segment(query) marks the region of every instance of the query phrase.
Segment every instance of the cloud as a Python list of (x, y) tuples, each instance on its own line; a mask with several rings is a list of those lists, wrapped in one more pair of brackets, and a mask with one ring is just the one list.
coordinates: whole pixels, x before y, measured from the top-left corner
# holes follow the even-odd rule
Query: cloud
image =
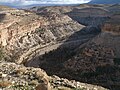
[(26, 5), (39, 4), (80, 4), (89, 2), (91, 0), (0, 0), (0, 3), (3, 4), (9, 4), (15, 6), (21, 6)]

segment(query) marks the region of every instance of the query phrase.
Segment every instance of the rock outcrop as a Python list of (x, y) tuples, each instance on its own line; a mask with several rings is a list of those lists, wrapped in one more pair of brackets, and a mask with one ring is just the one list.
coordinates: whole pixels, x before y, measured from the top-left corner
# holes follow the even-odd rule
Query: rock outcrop
[(4, 62), (0, 63), (0, 89), (7, 90), (25, 90), (23, 89), (32, 90), (62, 90), (60, 89), (65, 90), (81, 89), (88, 90), (108, 90), (102, 87), (88, 84), (81, 83), (74, 80), (69, 81), (69, 80), (61, 78), (58, 77), (54, 75), (55, 76), (51, 76), (51, 77), (46, 74), (46, 72), (39, 68), (25, 67), (21, 65), (17, 65), (14, 63), (9, 63)]
[(105, 31), (116, 35), (120, 35), (120, 15), (118, 14), (114, 15), (113, 15), (110, 20), (107, 21), (104, 25), (102, 29), (102, 31)]

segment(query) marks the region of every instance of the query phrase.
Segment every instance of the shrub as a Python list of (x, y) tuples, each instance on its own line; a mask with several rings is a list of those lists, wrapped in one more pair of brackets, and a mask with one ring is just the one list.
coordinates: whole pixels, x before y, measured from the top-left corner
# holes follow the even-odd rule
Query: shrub
[(114, 58), (114, 62), (116, 65), (120, 65), (120, 58)]
[(0, 48), (0, 60), (3, 60), (4, 56), (4, 53), (2, 48)]

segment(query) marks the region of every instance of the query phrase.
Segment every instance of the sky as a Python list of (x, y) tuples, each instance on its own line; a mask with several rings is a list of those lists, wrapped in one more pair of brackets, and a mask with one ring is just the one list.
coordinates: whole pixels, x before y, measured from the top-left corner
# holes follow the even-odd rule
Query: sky
[(0, 0), (0, 4), (6, 5), (19, 6), (23, 6), (35, 4), (78, 4), (87, 3), (92, 0)]

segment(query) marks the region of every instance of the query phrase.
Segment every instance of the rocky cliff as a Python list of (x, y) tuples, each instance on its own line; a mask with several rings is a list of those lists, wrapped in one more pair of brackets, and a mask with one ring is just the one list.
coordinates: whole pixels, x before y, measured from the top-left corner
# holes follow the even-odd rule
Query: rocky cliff
[[(73, 33), (77, 31), (78, 31), (84, 27), (85, 26), (81, 25), (74, 21), (66, 15), (59, 14), (55, 13), (50, 13), (48, 12), (44, 15), (38, 15), (35, 13), (30, 12), (22, 10), (9, 10), (7, 11), (1, 11), (1, 13), (2, 17), (3, 17), (1, 22), (0, 23), (0, 28), (1, 32), (0, 33), (1, 37), (0, 42), (1, 40), (1, 46), (3, 46), (7, 52), (7, 58), (12, 58), (12, 62), (14, 60), (16, 60), (17, 63), (17, 61), (20, 56), (24, 53), (28, 51), (28, 50), (32, 48), (37, 49), (47, 46), (47, 45), (57, 43), (57, 42), (65, 40), (65, 37), (67, 37), (71, 35)], [(3, 16), (4, 14), (4, 18)], [(22, 62), (21, 60), (20, 62)]]

